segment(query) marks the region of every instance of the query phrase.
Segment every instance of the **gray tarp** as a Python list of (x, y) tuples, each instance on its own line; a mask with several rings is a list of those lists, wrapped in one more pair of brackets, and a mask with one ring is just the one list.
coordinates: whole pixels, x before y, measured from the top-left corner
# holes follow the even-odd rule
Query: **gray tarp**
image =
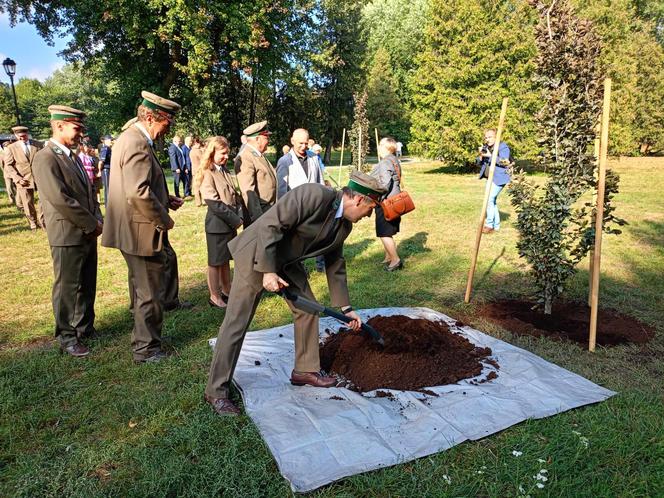
[[(497, 379), (476, 385), (467, 380), (455, 384), (428, 388), (440, 396), (436, 397), (417, 392), (391, 391), (395, 399), (375, 397), (375, 392), (360, 394), (341, 388), (292, 387), (289, 378), (293, 365), (293, 325), (288, 325), (246, 334), (234, 380), (242, 393), (245, 409), (258, 428), (273, 455), (282, 474), (291, 484), (292, 490), (300, 492), (309, 491), (344, 477), (404, 462), (445, 450), (466, 440), (476, 440), (528, 419), (544, 418), (576, 407), (605, 400), (615, 393), (524, 350), (468, 327), (456, 327), (454, 319), (427, 308), (382, 308), (359, 311), (364, 320), (372, 316), (397, 314), (444, 321), (476, 345), (491, 348), (495, 359), (500, 366)], [(320, 321), (321, 338), (327, 336), (325, 329), (338, 330), (339, 323), (326, 317)], [(487, 364), (478, 380), (484, 379), (494, 367)]]

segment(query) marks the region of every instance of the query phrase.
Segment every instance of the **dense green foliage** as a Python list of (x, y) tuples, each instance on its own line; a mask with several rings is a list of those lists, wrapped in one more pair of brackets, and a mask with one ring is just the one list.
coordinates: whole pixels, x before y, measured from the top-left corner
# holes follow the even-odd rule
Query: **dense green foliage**
[[(541, 89), (544, 105), (537, 115), (541, 150), (539, 161), (550, 175), (541, 190), (522, 171), (514, 176), (510, 185), (511, 201), (518, 215), (515, 225), (520, 234), (517, 244), (519, 255), (527, 260), (534, 278), (538, 302), (543, 303), (545, 313), (550, 314), (553, 300), (562, 292), (565, 282), (574, 274), (576, 266), (589, 251), (594, 241), (594, 227), (591, 219), (592, 209), (590, 202), (577, 208), (576, 204), (585, 192), (596, 190), (597, 182), (593, 174), (596, 164), (593, 148), (602, 101), (603, 79), (599, 66), (600, 42), (590, 22), (577, 18), (567, 0), (555, 0), (546, 3), (539, 0), (533, 1), (540, 18), (536, 31), (538, 51), (536, 81)], [(606, 204), (617, 191), (618, 181), (616, 176), (609, 172), (605, 200)], [(611, 232), (610, 223), (615, 221), (611, 206), (604, 210), (605, 231)]]
[(413, 94), (412, 111), (412, 139), (409, 151), (428, 157), (438, 157), (453, 165), (462, 165), (472, 160), (481, 142), (483, 128), (495, 126), (502, 97), (509, 96), (510, 100), (505, 139), (513, 150), (516, 157), (533, 156), (536, 152), (533, 115), (537, 107), (537, 96), (530, 81), (533, 69), (534, 46), (531, 41), (531, 10), (522, 1), (506, 0), (491, 2), (484, 0), (431, 0), (423, 49), (417, 58), (418, 68), (411, 81)]
[[(72, 35), (63, 57), (81, 67), (93, 88), (96, 133), (115, 132), (134, 112), (142, 88), (167, 94), (184, 105), (177, 131), (227, 135), (236, 146), (242, 129), (253, 120), (269, 119), (276, 147), (286, 143), (293, 128), (304, 126), (325, 149), (326, 159), (353, 119), (354, 94), (367, 90), (369, 129), (379, 128), (381, 135), (395, 135), (414, 154), (445, 159), (451, 166), (468, 164), (477, 149), (483, 127), (495, 126), (502, 96), (510, 97), (505, 137), (517, 158), (534, 158), (539, 153), (533, 116), (542, 103), (531, 78), (535, 61), (534, 17), (525, 0), (449, 0), (279, 0), (189, 2), (182, 0), (153, 0), (146, 2), (75, 0), (0, 0), (0, 13), (7, 13), (11, 22), (32, 22), (47, 41), (63, 34)], [(664, 6), (656, 0), (572, 0), (580, 15), (593, 21), (604, 46), (599, 62), (614, 82), (615, 104), (612, 109), (611, 154), (647, 154), (664, 149), (664, 32)], [(0, 128), (6, 129), (14, 123), (6, 108), (6, 87), (0, 97)], [(43, 121), (32, 122), (26, 109), (26, 124), (43, 130)], [(84, 100), (74, 87), (66, 100)]]
[[(405, 107), (401, 102), (396, 92), (398, 86), (396, 77), (392, 69), (388, 53), (383, 47), (376, 51), (369, 75), (366, 87), (367, 94), (366, 111), (367, 118), (372, 128), (377, 128), (380, 137), (391, 136), (403, 142), (408, 142), (409, 125)], [(376, 151), (376, 144), (372, 143), (372, 150)]]

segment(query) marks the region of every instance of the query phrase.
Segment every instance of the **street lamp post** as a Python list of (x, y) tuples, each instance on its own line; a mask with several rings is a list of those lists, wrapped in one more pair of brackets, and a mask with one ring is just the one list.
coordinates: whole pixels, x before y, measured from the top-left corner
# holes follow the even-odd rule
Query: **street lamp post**
[(20, 125), (20, 117), (16, 94), (14, 84), (14, 76), (16, 73), (16, 62), (9, 58), (6, 58), (2, 64), (5, 71), (8, 76), (9, 76), (14, 100), (17, 125)]

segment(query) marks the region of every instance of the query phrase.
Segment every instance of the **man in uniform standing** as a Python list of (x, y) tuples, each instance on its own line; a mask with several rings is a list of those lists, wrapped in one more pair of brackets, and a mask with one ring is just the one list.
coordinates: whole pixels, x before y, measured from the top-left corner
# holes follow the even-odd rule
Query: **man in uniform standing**
[(264, 154), (268, 146), (270, 133), (267, 128), (267, 120), (253, 124), (242, 132), (247, 136), (247, 143), (235, 162), (236, 174), (242, 197), (250, 218), (249, 222), (253, 223), (276, 202), (276, 194), (277, 186), (275, 170)]
[(89, 349), (81, 343), (79, 339), (94, 335), (94, 305), (96, 290), (97, 262), (97, 237), (101, 235), (103, 226), (101, 212), (91, 184), (81, 162), (74, 151), (84, 130), (84, 112), (70, 107), (53, 105), (48, 108), (51, 115), (52, 136), (43, 149), (35, 153), (32, 165), (35, 180), (38, 185), (46, 223), (46, 229), (53, 259), (54, 279), (52, 298), (55, 320), (55, 334), (63, 351), (74, 357), (83, 357), (89, 355)]
[(28, 132), (28, 128), (24, 126), (17, 126), (12, 128), (17, 140), (13, 143), (5, 148), (4, 154), (4, 162), (6, 171), (15, 184), (17, 189), (16, 195), (19, 200), (30, 226), (33, 231), (43, 227), (44, 222), (40, 207), (36, 206), (34, 193), (35, 191), (35, 184), (33, 178), (32, 163), (38, 148), (30, 142)]
[(164, 307), (163, 303), (169, 260), (166, 248), (170, 246), (168, 242), (168, 231), (174, 227), (174, 221), (169, 215), (169, 209), (178, 209), (183, 203), (182, 199), (169, 195), (164, 173), (153, 149), (154, 140), (167, 134), (180, 107), (177, 103), (145, 91), (141, 94), (143, 99), (137, 110), (137, 121), (121, 134), (114, 147), (111, 165), (111, 185), (107, 217), (107, 228), (102, 239), (102, 246), (120, 249), (128, 267), (129, 292), (134, 319), (132, 334), (133, 359), (138, 363), (159, 362), (167, 356), (161, 349), (161, 335)]
[[(229, 398), (229, 389), (245, 335), (264, 290), (276, 292), (285, 287), (309, 300), (315, 301), (302, 260), (324, 254), (331, 305), (340, 307), (343, 313), (354, 320), (349, 324), (355, 331), (360, 328), (361, 320), (351, 307), (347, 285), (343, 243), (352, 230), (352, 224), (370, 215), (383, 191), (375, 179), (363, 173), (354, 171), (347, 187), (338, 192), (319, 184), (305, 184), (289, 192), (268, 212), (228, 244), (235, 263), (235, 272), (224, 320), (218, 335), (204, 398), (219, 415), (235, 415), (240, 412)], [(287, 300), (294, 317), (295, 363), (290, 380), (293, 385), (334, 386), (337, 381), (320, 373), (318, 316), (300, 311)]]
[(104, 192), (104, 205), (107, 206), (108, 202), (109, 179), (110, 173), (112, 150), (112, 143), (113, 137), (109, 135), (103, 136), (103, 144), (100, 151), (98, 168), (101, 173), (102, 181)]

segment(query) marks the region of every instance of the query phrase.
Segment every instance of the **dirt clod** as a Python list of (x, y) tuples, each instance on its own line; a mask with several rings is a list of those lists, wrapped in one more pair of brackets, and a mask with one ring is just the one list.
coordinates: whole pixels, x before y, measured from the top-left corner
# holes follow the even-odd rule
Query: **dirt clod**
[(258, 360), (255, 360), (254, 363), (255, 366), (260, 366), (261, 364), (262, 363)]
[(453, 333), (445, 322), (396, 315), (387, 317), (375, 316), (367, 322), (384, 336), (385, 344), (383, 349), (362, 332), (342, 331), (327, 338), (320, 351), (322, 368), (352, 382), (359, 393), (381, 388), (400, 390), (420, 390), (426, 387), (456, 383), (460, 380), (475, 377), (481, 374), (484, 360), (491, 355), (491, 349), (477, 347), (460, 334)]

